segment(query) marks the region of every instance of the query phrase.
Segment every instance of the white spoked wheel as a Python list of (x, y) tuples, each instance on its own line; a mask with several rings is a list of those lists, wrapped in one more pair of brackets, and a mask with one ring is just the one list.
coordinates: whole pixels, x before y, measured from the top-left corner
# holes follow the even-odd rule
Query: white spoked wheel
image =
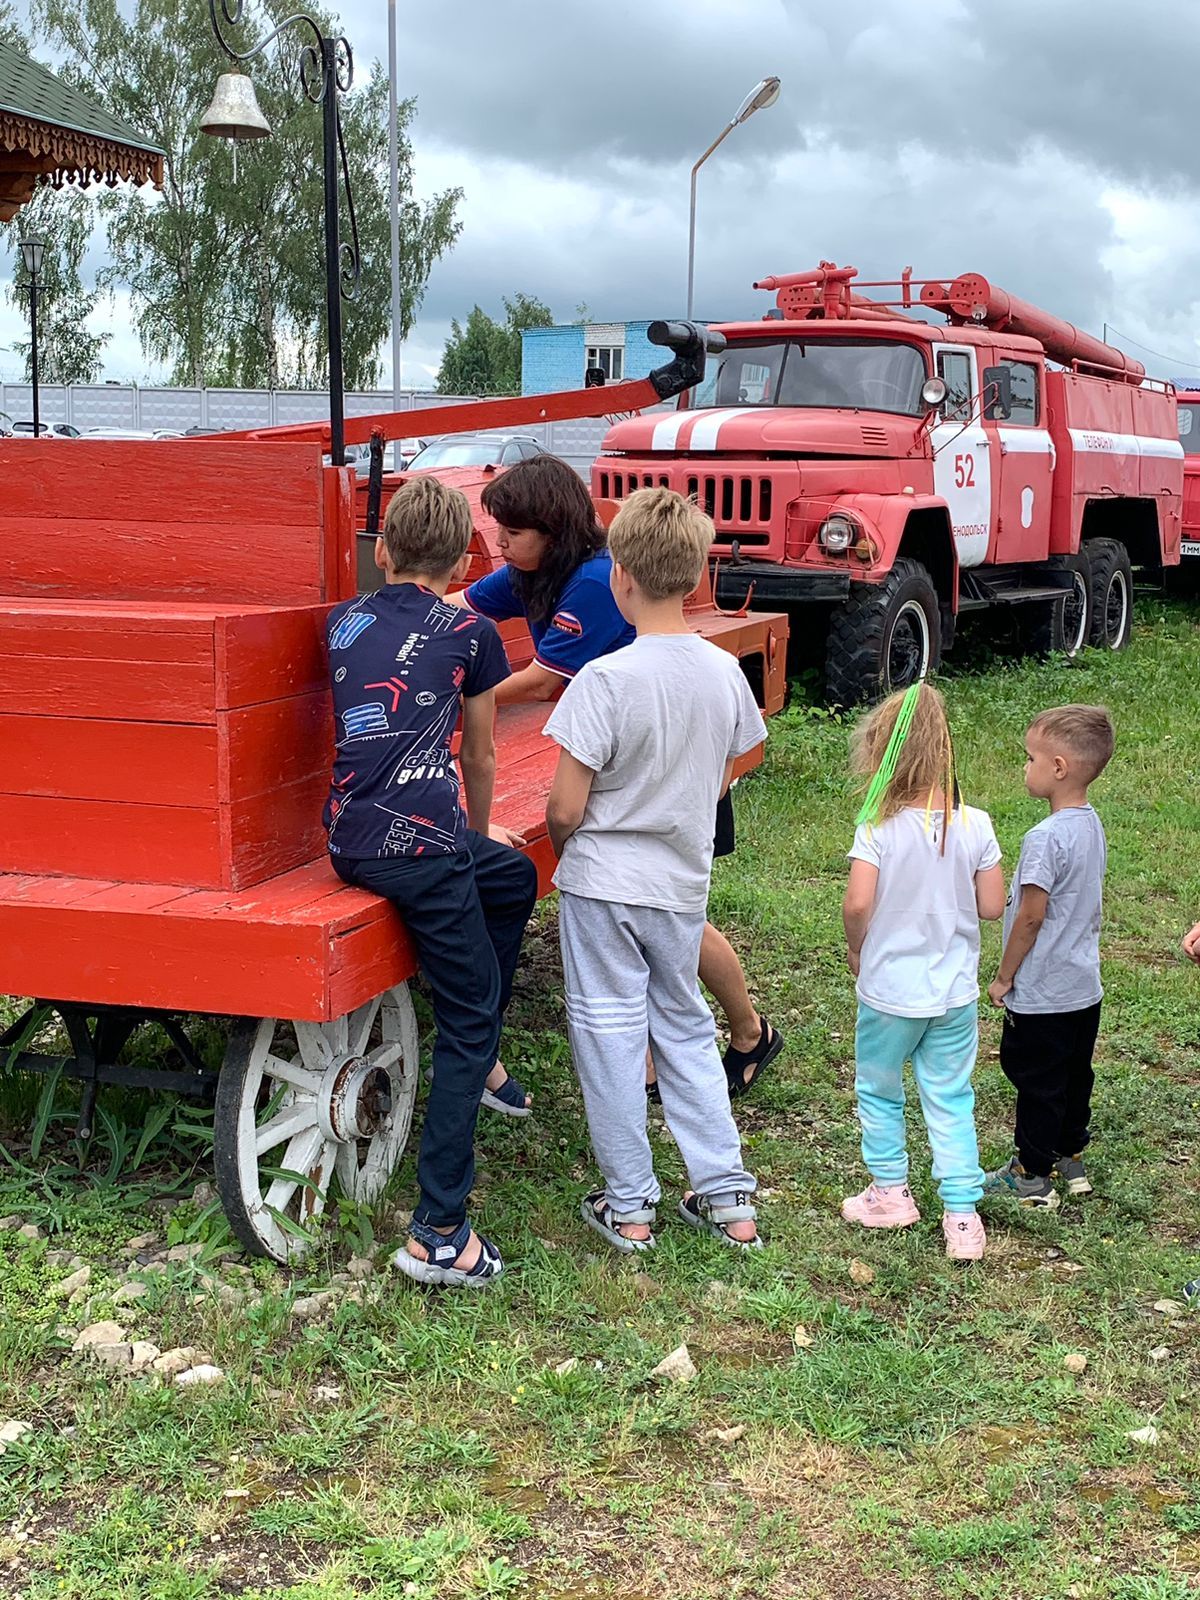
[(234, 1025), (218, 1082), (214, 1126), (214, 1165), (217, 1188), (233, 1232), (249, 1251), (286, 1263), (308, 1251), (334, 1179), (345, 1197), (366, 1205), (378, 1198), (399, 1161), (409, 1134), (418, 1081), (418, 1032), (407, 984), (401, 984), (332, 1022), (323, 1024), (244, 1018)]

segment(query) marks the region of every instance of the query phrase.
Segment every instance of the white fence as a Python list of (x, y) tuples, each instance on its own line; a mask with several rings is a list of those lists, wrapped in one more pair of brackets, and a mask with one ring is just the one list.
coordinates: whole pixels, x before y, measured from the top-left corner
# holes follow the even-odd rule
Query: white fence
[[(186, 431), (191, 428), (242, 429), (300, 423), (328, 417), (329, 396), (323, 391), (255, 391), (207, 388), (155, 388), (111, 383), (86, 386), (40, 385), (39, 393), (41, 420), (68, 423), (84, 432), (92, 428)], [(535, 438), (545, 449), (566, 459), (585, 479), (609, 425), (604, 417), (526, 425), (510, 430)], [(14, 421), (32, 418), (32, 388), (26, 383), (0, 383), (0, 411)], [(392, 391), (347, 393), (344, 407), (348, 417), (393, 410)], [(425, 391), (402, 391), (400, 410), (416, 410), (466, 402), (479, 397), (448, 396)]]

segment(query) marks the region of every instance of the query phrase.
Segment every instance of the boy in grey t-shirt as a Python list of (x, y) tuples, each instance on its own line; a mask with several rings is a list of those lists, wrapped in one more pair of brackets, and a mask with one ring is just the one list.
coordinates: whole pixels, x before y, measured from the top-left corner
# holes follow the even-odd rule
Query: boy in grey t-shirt
[(766, 739), (764, 723), (736, 659), (691, 632), (682, 603), (699, 582), (713, 537), (712, 521), (674, 491), (644, 488), (626, 499), (609, 532), (614, 599), (638, 635), (630, 646), (588, 663), (571, 682), (544, 729), (562, 748), (546, 814), (551, 840), (559, 857), (560, 925), (570, 1042), (604, 1186), (583, 1199), (583, 1220), (625, 1254), (652, 1248), (658, 1189), (646, 1129), (645, 1059), (652, 1039), (662, 1104), (692, 1185), (678, 1207), (684, 1221), (738, 1248), (757, 1247), (753, 1178), (744, 1168), (712, 1015), (698, 988), (698, 966), (711, 872), (714, 810), (729, 784), (733, 762)]
[(988, 990), (992, 1003), (1007, 1007), (1001, 1045), (1001, 1067), (1017, 1091), (1015, 1154), (1007, 1165), (986, 1175), (985, 1192), (1012, 1192), (1022, 1204), (1054, 1210), (1060, 1202), (1051, 1177), (1056, 1171), (1074, 1196), (1092, 1192), (1081, 1155), (1088, 1141), (1094, 1053), (1101, 1007), (1099, 940), (1106, 847), (1103, 827), (1088, 800), (1088, 787), (1107, 765), (1115, 746), (1112, 722), (1104, 707), (1072, 705), (1042, 712), (1027, 729), (1025, 781), (1030, 795), (1049, 801), (1050, 815), (1025, 835), (1005, 915), (1003, 952), (997, 977)]

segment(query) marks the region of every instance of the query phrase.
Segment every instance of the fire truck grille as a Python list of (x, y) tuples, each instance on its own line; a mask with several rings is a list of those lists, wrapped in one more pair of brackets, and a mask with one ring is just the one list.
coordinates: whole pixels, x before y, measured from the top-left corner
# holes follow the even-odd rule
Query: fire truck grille
[(715, 522), (719, 544), (735, 538), (744, 546), (765, 545), (770, 542), (770, 522), (772, 511), (772, 483), (770, 478), (735, 474), (708, 474), (632, 470), (627, 471), (600, 471), (599, 492), (602, 498), (620, 499), (640, 488), (661, 486), (675, 489), (697, 503)]
[(889, 442), (889, 434), (885, 429), (865, 425), (861, 426), (861, 435), (864, 446), (871, 447), (885, 447)]

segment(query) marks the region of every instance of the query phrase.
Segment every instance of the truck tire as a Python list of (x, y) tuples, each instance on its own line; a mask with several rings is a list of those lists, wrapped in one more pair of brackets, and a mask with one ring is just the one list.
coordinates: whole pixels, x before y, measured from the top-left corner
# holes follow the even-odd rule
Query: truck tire
[(908, 686), (936, 670), (941, 657), (941, 628), (939, 598), (927, 569), (917, 561), (901, 557), (880, 585), (852, 584), (850, 598), (835, 609), (831, 617), (826, 654), (826, 697), (832, 704), (848, 706), (864, 700), (874, 700)]
[(1091, 616), (1088, 643), (1095, 647), (1118, 651), (1129, 647), (1132, 627), (1132, 568), (1126, 547), (1117, 540), (1099, 538), (1087, 541), (1086, 549), (1091, 568)]
[(1033, 655), (1064, 654), (1073, 660), (1089, 643), (1092, 611), (1092, 573), (1086, 547), (1076, 555), (1051, 557), (1049, 564), (1051, 568), (1072, 574), (1072, 588), (1065, 592), (1062, 600), (1033, 603), (1018, 609), (1022, 640), (1025, 649)]

